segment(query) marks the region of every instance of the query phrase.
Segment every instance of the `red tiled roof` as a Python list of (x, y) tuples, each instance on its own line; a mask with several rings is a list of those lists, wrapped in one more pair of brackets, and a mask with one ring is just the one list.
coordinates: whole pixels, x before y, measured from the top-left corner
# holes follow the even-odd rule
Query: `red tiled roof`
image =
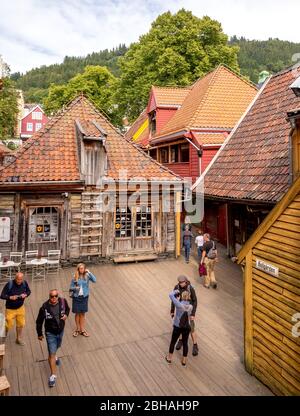
[(145, 108), (141, 114), (139, 116), (134, 122), (125, 134), (126, 139), (131, 140), (132, 140), (133, 136), (136, 134), (143, 124), (148, 118), (147, 109)]
[(222, 65), (219, 65), (216, 69), (197, 81), (193, 86), (183, 103), (181, 107), (168, 122), (156, 137), (160, 137), (186, 129), (201, 128), (217, 128), (232, 129), (246, 109), (257, 93), (257, 89), (254, 85)]
[[(300, 106), (300, 98), (296, 97), (289, 87), (297, 75), (295, 69), (290, 68), (273, 76), (261, 91), (253, 105), (228, 141), (220, 151), (206, 173), (204, 178), (205, 194), (216, 197), (277, 202), (287, 190), (289, 185), (289, 143), (290, 125), (287, 119), (287, 111)], [(300, 75), (300, 71), (298, 67), (298, 76)]]
[(12, 151), (5, 145), (0, 141), (0, 155), (2, 155), (12, 153)]
[(176, 87), (170, 86), (168, 87), (152, 86), (152, 88), (155, 98), (155, 100), (157, 107), (164, 106), (162, 107), (173, 106), (181, 106), (184, 101), (184, 100), (191, 90), (192, 87)]
[(193, 132), (193, 136), (194, 136), (197, 143), (200, 147), (203, 145), (212, 145), (223, 144), (225, 140), (228, 135), (229, 134), (221, 132), (211, 133), (197, 133)]
[(107, 133), (106, 146), (108, 157), (108, 176), (118, 180), (120, 170), (127, 170), (127, 178), (141, 177), (145, 179), (151, 179), (176, 181), (180, 178), (155, 161), (136, 146), (124, 138), (113, 126), (93, 105), (87, 98), (80, 96), (73, 100), (69, 106), (46, 124), (43, 128), (34, 134), (15, 154), (16, 160), (9, 165), (0, 169), (0, 182), (10, 182), (12, 177), (18, 177), (20, 182), (61, 181), (80, 181), (80, 174), (77, 139), (75, 124), (77, 120), (88, 135), (100, 136), (99, 129), (95, 126), (94, 122)]

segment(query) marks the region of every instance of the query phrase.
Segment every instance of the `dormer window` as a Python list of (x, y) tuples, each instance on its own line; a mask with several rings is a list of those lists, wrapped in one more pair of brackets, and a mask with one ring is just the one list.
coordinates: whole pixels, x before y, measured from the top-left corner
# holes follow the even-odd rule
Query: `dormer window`
[(154, 135), (156, 132), (156, 112), (154, 111), (149, 114), (149, 120), (150, 132)]

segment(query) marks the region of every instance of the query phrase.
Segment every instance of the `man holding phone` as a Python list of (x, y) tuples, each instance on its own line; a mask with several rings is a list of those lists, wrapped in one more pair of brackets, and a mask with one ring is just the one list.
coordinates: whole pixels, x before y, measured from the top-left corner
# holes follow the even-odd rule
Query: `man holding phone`
[(45, 321), (45, 333), (49, 355), (48, 360), (51, 372), (48, 383), (50, 387), (54, 387), (56, 383), (56, 366), (60, 364), (60, 360), (56, 355), (57, 351), (61, 346), (64, 332), (65, 322), (69, 314), (70, 310), (66, 299), (59, 297), (58, 289), (52, 289), (49, 293), (49, 299), (41, 306), (36, 322), (36, 327), (38, 338), (41, 342), (43, 339), (43, 324)]
[(16, 320), (16, 343), (19, 345), (24, 346), (25, 344), (22, 339), (22, 332), (25, 325), (25, 309), (24, 302), (27, 297), (32, 293), (28, 285), (27, 281), (25, 281), (23, 273), (18, 272), (14, 280), (9, 281), (4, 287), (1, 294), (1, 299), (6, 300), (6, 310), (5, 314), (6, 322), (6, 335), (13, 326)]

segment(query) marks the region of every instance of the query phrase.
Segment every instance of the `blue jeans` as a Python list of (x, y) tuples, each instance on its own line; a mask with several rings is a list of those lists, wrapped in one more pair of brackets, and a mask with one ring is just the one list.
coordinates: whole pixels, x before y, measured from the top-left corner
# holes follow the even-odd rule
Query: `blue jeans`
[(58, 349), (61, 345), (64, 331), (60, 332), (62, 333), (56, 335), (49, 332), (46, 332), (46, 338), (49, 355), (55, 355)]
[(189, 242), (185, 242), (184, 244), (185, 252), (185, 261), (189, 261), (190, 252), (191, 248), (191, 246)]
[(202, 254), (202, 246), (198, 246), (198, 256), (201, 260)]

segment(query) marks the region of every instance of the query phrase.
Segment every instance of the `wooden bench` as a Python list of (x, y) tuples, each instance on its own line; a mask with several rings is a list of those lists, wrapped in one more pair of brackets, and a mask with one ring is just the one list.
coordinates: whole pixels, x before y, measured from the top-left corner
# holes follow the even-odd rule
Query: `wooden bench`
[(3, 363), (5, 352), (5, 344), (0, 344), (0, 376), (2, 375), (3, 367)]
[(9, 394), (10, 385), (6, 377), (7, 376), (1, 376), (0, 379), (0, 396), (8, 396)]

